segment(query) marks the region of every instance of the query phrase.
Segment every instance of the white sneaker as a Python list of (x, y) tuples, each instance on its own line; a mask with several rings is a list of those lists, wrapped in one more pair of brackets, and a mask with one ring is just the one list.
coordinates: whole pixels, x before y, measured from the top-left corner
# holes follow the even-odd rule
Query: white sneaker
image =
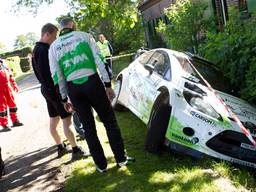
[(131, 163), (135, 162), (135, 158), (127, 156), (125, 161), (121, 162), (118, 162), (117, 165), (118, 167), (122, 167), (130, 164)]
[(96, 170), (101, 173), (103, 173), (107, 172), (107, 168), (103, 169), (99, 168), (96, 164)]

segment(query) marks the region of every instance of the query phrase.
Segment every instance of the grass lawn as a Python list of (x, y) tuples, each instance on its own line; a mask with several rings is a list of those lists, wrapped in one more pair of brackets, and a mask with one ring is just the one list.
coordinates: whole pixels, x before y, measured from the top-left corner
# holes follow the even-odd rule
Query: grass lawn
[[(156, 192), (175, 191), (179, 192), (196, 191), (202, 191), (206, 192), (213, 191), (256, 191), (256, 181), (249, 169), (242, 167), (235, 167), (226, 162), (220, 161), (217, 162), (211, 158), (197, 159), (181, 154), (175, 153), (167, 149), (163, 150), (159, 155), (150, 154), (144, 150), (144, 142), (147, 130), (146, 125), (130, 112), (116, 112), (117, 119), (120, 126), (125, 145), (126, 150), (128, 154), (136, 158), (136, 162), (129, 166), (117, 169), (106, 135), (105, 130), (101, 122), (96, 118), (98, 133), (106, 155), (108, 159), (108, 169), (107, 173), (100, 173), (96, 172), (91, 156), (85, 160), (78, 161), (71, 164), (72, 173), (67, 179), (65, 185), (65, 191), (72, 192), (95, 192), (99, 191), (108, 192)], [(114, 63), (114, 67), (118, 67), (118, 69), (114, 68), (115, 75), (128, 63), (123, 59)]]

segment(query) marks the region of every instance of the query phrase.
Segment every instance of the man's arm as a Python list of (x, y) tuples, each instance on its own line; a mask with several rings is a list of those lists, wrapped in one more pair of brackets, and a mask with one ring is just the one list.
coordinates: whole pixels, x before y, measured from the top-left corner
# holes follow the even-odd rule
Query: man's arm
[(89, 40), (88, 38), (89, 45), (92, 51), (95, 61), (96, 65), (97, 65), (100, 72), (106, 88), (111, 87), (111, 81), (107, 72), (104, 64), (101, 58), (100, 57), (101, 54), (92, 35), (89, 34)]
[(113, 51), (114, 52), (112, 47), (110, 43), (109, 42), (108, 40), (108, 47), (110, 51), (111, 55), (113, 55)]
[(11, 70), (8, 66), (5, 66), (5, 67), (7, 71), (8, 76), (9, 74), (9, 81), (11, 85), (11, 86), (15, 92), (18, 92), (19, 90), (17, 83), (16, 83), (14, 78), (13, 75), (12, 71)]
[(66, 80), (60, 67), (56, 58), (55, 53), (54, 47), (51, 46), (49, 50), (49, 63), (51, 74), (54, 84), (55, 85), (59, 84), (58, 85), (59, 87), (59, 91), (61, 95), (61, 98), (63, 102), (67, 102), (67, 93)]
[(42, 85), (49, 87), (53, 86), (53, 82), (51, 78), (51, 74), (49, 68), (48, 51), (47, 49), (41, 49), (34, 53), (33, 63), (32, 61), (32, 63), (33, 69), (37, 78)]

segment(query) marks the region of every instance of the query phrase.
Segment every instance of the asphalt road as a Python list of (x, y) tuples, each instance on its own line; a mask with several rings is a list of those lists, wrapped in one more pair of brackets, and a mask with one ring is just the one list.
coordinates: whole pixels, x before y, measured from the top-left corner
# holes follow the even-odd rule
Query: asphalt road
[(39, 85), (33, 73), (21, 81), (19, 84), (21, 91), (16, 96), (16, 100), (18, 108), (18, 115), (25, 126), (12, 128), (12, 130), (8, 132), (0, 132), (0, 145), (2, 148), (2, 153), (6, 166), (7, 173), (0, 182), (0, 192), (11, 191), (30, 191), (34, 192), (39, 191), (62, 191), (63, 182), (65, 178), (59, 167), (60, 167), (62, 161), (56, 158), (57, 156), (53, 141), (48, 130), (48, 116), (45, 101), (41, 95)]

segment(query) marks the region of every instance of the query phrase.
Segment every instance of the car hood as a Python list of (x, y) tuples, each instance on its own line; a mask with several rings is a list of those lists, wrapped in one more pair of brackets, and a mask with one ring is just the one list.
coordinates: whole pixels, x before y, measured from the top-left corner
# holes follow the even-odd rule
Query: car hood
[(231, 109), (233, 113), (235, 113), (242, 122), (250, 122), (256, 124), (256, 108), (245, 101), (241, 99), (225, 93), (218, 91), (217, 92), (219, 95), (230, 108)]

